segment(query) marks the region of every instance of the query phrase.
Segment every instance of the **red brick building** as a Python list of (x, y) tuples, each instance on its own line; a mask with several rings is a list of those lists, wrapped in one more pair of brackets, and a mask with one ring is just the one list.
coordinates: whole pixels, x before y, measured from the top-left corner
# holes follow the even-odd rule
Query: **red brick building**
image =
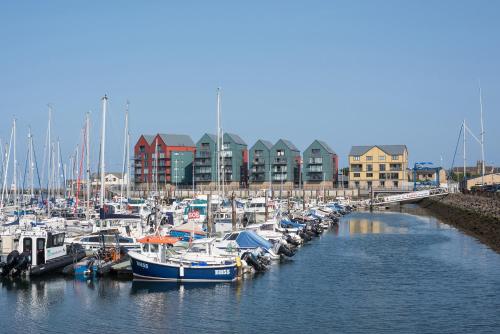
[(164, 188), (167, 184), (184, 185), (191, 185), (193, 178), (193, 164), (196, 148), (196, 146), (189, 135), (169, 134), (158, 134), (156, 135), (141, 135), (134, 147), (134, 181), (135, 185), (150, 185), (150, 189), (158, 185), (158, 189)]

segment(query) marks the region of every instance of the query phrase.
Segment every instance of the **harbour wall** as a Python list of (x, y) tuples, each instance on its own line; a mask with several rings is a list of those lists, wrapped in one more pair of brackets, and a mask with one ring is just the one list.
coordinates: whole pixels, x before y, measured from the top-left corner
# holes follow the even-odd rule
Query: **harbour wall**
[[(307, 190), (296, 189), (290, 190), (275, 190), (272, 191), (272, 197), (279, 198), (307, 198), (305, 199), (327, 198), (327, 199), (340, 197), (349, 198), (358, 198), (362, 195), (359, 189), (329, 189), (321, 190), (323, 189)], [(201, 193), (206, 194), (212, 193), (216, 195), (216, 191), (199, 189), (193, 192), (193, 190), (179, 189), (175, 190), (160, 191), (160, 196), (183, 198), (192, 198)], [(248, 198), (265, 195), (265, 190), (239, 189), (229, 189), (225, 191), (226, 196), (231, 196), (233, 195), (238, 198)], [(150, 193), (147, 191), (131, 191), (131, 197), (146, 197)]]
[(424, 199), (419, 204), (430, 211), (446, 223), (457, 228), (467, 234), (476, 238), (500, 254), (500, 197), (496, 196), (489, 197), (467, 194), (456, 193), (450, 194), (444, 197), (439, 197)]

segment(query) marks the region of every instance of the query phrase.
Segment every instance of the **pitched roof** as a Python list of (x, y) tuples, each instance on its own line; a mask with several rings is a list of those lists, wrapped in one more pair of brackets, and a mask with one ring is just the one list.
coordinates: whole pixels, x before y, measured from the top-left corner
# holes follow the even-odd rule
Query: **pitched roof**
[(143, 136), (150, 146), (152, 144), (155, 137), (154, 135), (143, 135)]
[(299, 150), (291, 141), (284, 139), (280, 139), (287, 147), (288, 145), (288, 148), (294, 151), (299, 151)]
[(208, 133), (204, 134), (206, 135), (212, 140), (215, 142), (217, 141), (217, 136), (213, 134), (209, 134)]
[(196, 145), (195, 144), (189, 135), (177, 134), (159, 134), (159, 135), (167, 146), (176, 146), (193, 147)]
[(236, 144), (245, 145), (247, 145), (245, 141), (238, 135), (230, 133), (224, 133), (224, 135), (226, 135), (230, 137)]
[(392, 155), (401, 155), (406, 149), (406, 145), (372, 145), (370, 146), (352, 146), (349, 155), (352, 156), (359, 156), (364, 154), (374, 147), (377, 147), (386, 153)]
[(332, 154), (336, 154), (334, 150), (325, 142), (321, 140), (316, 140), (320, 145), (324, 147), (327, 152)]
[(273, 145), (270, 141), (260, 139), (259, 138), (251, 148), (251, 150), (254, 150), (255, 146), (260, 143), (266, 148), (270, 151)]
[(260, 141), (266, 148), (271, 149), (273, 145), (270, 141), (260, 139), (257, 141)]

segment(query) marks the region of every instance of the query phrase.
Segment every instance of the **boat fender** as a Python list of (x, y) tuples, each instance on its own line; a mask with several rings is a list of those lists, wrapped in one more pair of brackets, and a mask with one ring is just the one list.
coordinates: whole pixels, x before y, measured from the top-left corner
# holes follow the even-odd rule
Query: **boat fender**
[(179, 277), (182, 277), (180, 278), (184, 277), (184, 268), (182, 264), (181, 264), (179, 268)]
[(236, 257), (236, 263), (237, 267), (241, 267), (242, 265), (241, 259), (240, 257)]

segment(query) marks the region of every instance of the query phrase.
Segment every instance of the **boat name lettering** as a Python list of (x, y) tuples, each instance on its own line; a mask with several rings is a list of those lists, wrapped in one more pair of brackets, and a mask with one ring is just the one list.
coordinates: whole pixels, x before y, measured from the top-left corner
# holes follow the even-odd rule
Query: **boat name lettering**
[(228, 269), (221, 269), (219, 270), (215, 270), (215, 275), (228, 275), (230, 274), (230, 270)]
[(136, 261), (137, 266), (141, 267), (145, 269), (148, 269), (148, 264), (138, 261)]

